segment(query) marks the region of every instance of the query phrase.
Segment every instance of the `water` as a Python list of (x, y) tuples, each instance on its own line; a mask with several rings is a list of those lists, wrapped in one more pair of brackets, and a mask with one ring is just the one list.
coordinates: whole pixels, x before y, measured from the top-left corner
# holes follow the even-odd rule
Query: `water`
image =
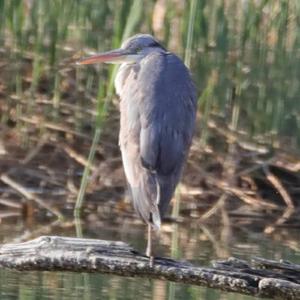
[[(254, 299), (253, 297), (226, 293), (207, 288), (147, 279), (135, 278), (124, 278), (110, 275), (92, 274), (81, 274), (66, 272), (22, 272), (0, 269), (0, 291), (1, 299), (206, 299), (210, 300), (219, 299)], [(231, 224), (222, 228), (214, 224), (208, 225), (199, 224), (196, 220), (190, 224), (165, 224), (155, 247), (157, 255), (166, 255), (189, 260), (199, 265), (209, 265), (211, 260), (224, 257), (233, 256), (248, 260), (254, 256), (265, 257), (271, 259), (283, 259), (292, 261), (300, 264), (299, 242), (300, 238), (299, 229), (278, 230), (273, 235), (267, 236), (260, 230), (256, 232)], [(126, 241), (142, 252), (146, 246), (144, 226), (140, 224), (133, 224), (127, 220), (122, 224), (103, 224), (99, 225), (87, 222), (83, 227), (84, 237)], [(25, 229), (21, 222), (12, 224), (4, 224), (0, 232), (1, 240), (17, 240)], [(73, 227), (66, 230), (56, 227), (49, 231), (48, 223), (42, 226), (47, 231), (42, 233), (72, 236), (76, 233)], [(9, 238), (8, 231), (10, 227)]]
[[(220, 293), (215, 291), (158, 281), (153, 281), (137, 279), (124, 279), (110, 276), (81, 274), (62, 273), (58, 274), (48, 273), (26, 273), (6, 272), (5, 276), (6, 286), (3, 290), (1, 287), (1, 299), (66, 299), (64, 300), (74, 299), (159, 299), (220, 299)], [(253, 299), (253, 298), (245, 296), (228, 295), (228, 299)], [(0, 270), (0, 277), (2, 281), (3, 274)]]
[[(195, 137), (195, 146), (209, 144), (213, 140), (219, 146), (219, 136), (209, 128), (209, 121), (222, 119), (221, 130), (225, 125), (235, 131), (239, 145), (247, 143), (254, 148), (265, 147), (268, 157), (276, 151), (287, 154), (290, 165), (299, 164), (300, 134), (300, 112), (299, 89), (300, 85), (299, 24), (300, 6), (297, 0), (283, 1), (232, 1), (228, 0), (150, 1), (143, 3), (139, 0), (107, 1), (88, 0), (82, 1), (0, 1), (0, 117), (1, 121), (0, 152), (1, 172), (11, 171), (11, 175), (31, 192), (58, 205), (70, 216), (78, 191), (82, 174), (82, 163), (70, 163), (70, 155), (66, 158), (63, 153), (68, 152), (67, 145), (86, 158), (89, 152), (93, 132), (97, 123), (103, 129), (95, 159), (101, 167), (88, 187), (82, 232), (84, 237), (126, 241), (142, 252), (146, 245), (144, 228), (136, 219), (128, 205), (123, 203), (125, 183), (117, 143), (118, 121), (117, 100), (112, 95), (113, 68), (108, 66), (79, 68), (73, 65), (75, 59), (89, 51), (101, 51), (118, 47), (122, 39), (138, 32), (152, 32), (170, 49), (182, 57), (189, 66), (198, 89), (201, 135)], [(283, 212), (264, 210), (234, 212), (225, 210), (207, 222), (200, 222), (199, 217), (211, 199), (203, 194), (198, 196), (189, 196), (181, 202), (183, 222), (179, 224), (166, 223), (155, 245), (157, 255), (189, 260), (200, 265), (209, 265), (211, 260), (233, 256), (248, 260), (253, 256), (288, 260), (300, 264), (300, 247), (299, 218), (281, 226), (274, 226)], [(80, 274), (57, 272), (22, 272), (0, 269), (0, 299), (213, 299), (254, 299), (250, 297), (225, 293), (207, 288), (137, 278), (126, 278), (97, 274)], [(43, 213), (32, 213), (30, 204), (25, 210), (15, 205), (10, 215), (1, 212), (0, 242), (4, 243), (29, 239), (44, 234), (75, 236), (76, 230), (72, 224), (52, 225), (53, 219)], [(197, 168), (205, 168), (198, 160), (199, 153), (194, 148), (184, 181), (185, 186), (202, 187)], [(20, 205), (26, 199), (5, 185), (0, 185), (0, 198)], [(218, 158), (226, 158), (228, 148), (220, 146)], [(299, 200), (299, 186), (294, 186), (290, 193)], [(183, 212), (193, 206), (197, 207), (192, 215)], [(30, 150), (42, 146), (37, 154)], [(42, 140), (49, 142), (44, 148)], [(30, 163), (23, 162), (24, 155)], [(289, 178), (284, 174), (283, 182)], [(235, 199), (231, 199), (235, 210)]]

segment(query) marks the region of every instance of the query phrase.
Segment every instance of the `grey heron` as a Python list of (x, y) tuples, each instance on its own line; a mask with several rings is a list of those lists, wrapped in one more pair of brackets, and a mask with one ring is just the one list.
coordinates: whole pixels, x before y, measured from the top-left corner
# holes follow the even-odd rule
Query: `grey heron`
[(152, 248), (152, 230), (160, 228), (162, 218), (165, 214), (176, 187), (180, 179), (181, 174), (191, 143), (194, 130), (196, 111), (196, 92), (189, 71), (180, 58), (165, 49), (155, 38), (148, 34), (139, 34), (130, 38), (123, 43), (120, 49), (98, 54), (79, 60), (78, 64), (92, 64), (102, 62), (120, 64), (115, 80), (115, 89), (120, 98), (120, 122), (119, 145), (121, 150), (123, 165), (131, 194), (135, 210), (148, 226), (148, 237), (146, 254), (153, 263)]

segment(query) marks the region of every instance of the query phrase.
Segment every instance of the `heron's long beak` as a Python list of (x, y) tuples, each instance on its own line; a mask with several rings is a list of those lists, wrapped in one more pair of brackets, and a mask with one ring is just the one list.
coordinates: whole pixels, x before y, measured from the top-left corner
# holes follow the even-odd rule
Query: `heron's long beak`
[(122, 49), (115, 49), (117, 50), (113, 50), (106, 52), (94, 55), (89, 57), (83, 58), (78, 61), (77, 60), (77, 64), (82, 65), (88, 64), (105, 63), (115, 63), (132, 62), (136, 60), (138, 55), (130, 53), (129, 51)]

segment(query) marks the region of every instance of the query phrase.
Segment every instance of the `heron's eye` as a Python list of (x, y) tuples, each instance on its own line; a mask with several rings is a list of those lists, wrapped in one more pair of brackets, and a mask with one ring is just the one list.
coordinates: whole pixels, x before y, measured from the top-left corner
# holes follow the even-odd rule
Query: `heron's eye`
[(136, 53), (139, 53), (142, 49), (142, 47), (138, 47), (135, 49)]

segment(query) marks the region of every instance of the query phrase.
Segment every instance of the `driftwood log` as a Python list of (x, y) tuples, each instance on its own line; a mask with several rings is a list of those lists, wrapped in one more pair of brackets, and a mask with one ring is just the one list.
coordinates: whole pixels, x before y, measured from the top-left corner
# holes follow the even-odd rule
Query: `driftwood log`
[(155, 258), (153, 268), (149, 263), (149, 259), (135, 250), (125, 243), (99, 240), (48, 236), (43, 236), (27, 242), (15, 244), (5, 244), (0, 247), (0, 267), (12, 268), (20, 270), (36, 270), (86, 272), (99, 272), (131, 277), (136, 276), (166, 280), (215, 288), (225, 291), (250, 295), (262, 298), (285, 299), (300, 299), (300, 266), (286, 262), (279, 262), (256, 258), (250, 263), (232, 257), (225, 261), (215, 261), (212, 268), (195, 266), (190, 263), (166, 258)]

